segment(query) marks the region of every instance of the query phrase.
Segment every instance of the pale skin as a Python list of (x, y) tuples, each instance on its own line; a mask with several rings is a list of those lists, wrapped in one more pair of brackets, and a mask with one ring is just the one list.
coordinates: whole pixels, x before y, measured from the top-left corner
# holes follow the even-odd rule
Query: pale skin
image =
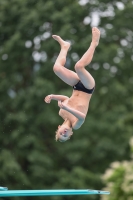
[[(95, 86), (95, 81), (91, 74), (87, 71), (85, 67), (91, 63), (95, 50), (99, 43), (100, 36), (100, 32), (98, 28), (94, 27), (92, 29), (92, 41), (89, 48), (81, 58), (75, 65), (75, 72), (68, 69), (64, 67), (66, 60), (67, 53), (70, 47), (70, 43), (63, 40), (60, 36), (55, 35), (51, 36), (60, 44), (61, 49), (54, 66), (53, 69), (56, 75), (63, 81), (67, 84), (73, 87), (75, 85), (79, 82), (79, 79), (81, 81), (85, 88), (90, 89), (94, 88)], [(73, 133), (72, 130), (75, 129), (75, 130), (80, 128), (84, 122), (88, 111), (89, 105), (90, 100), (92, 95), (81, 91), (75, 90), (73, 90), (71, 97), (64, 96), (62, 95), (58, 95), (52, 94), (45, 97), (45, 102), (50, 103), (52, 99), (58, 101), (58, 106), (60, 107), (59, 114), (64, 120), (63, 124), (58, 126), (57, 137), (59, 140), (63, 141), (67, 141)]]

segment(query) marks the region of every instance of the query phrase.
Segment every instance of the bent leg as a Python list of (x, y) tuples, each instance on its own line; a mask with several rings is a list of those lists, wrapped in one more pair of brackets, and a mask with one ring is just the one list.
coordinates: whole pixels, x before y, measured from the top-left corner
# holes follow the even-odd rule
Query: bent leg
[(79, 80), (79, 78), (76, 73), (64, 67), (66, 60), (67, 53), (70, 46), (70, 43), (65, 41), (61, 39), (62, 38), (56, 35), (53, 35), (53, 38), (58, 41), (61, 47), (60, 53), (59, 54), (57, 58), (54, 66), (53, 69), (56, 75), (62, 80), (66, 83), (71, 86), (74, 86)]
[(75, 68), (76, 71), (79, 77), (79, 78), (83, 84), (87, 89), (92, 89), (95, 85), (95, 81), (93, 77), (91, 75), (85, 68), (85, 66), (87, 66), (92, 60), (95, 50), (95, 49), (99, 42), (100, 35), (100, 31), (96, 28), (94, 28), (96, 27), (92, 28), (92, 40), (91, 44), (89, 48), (78, 62), (76, 63)]

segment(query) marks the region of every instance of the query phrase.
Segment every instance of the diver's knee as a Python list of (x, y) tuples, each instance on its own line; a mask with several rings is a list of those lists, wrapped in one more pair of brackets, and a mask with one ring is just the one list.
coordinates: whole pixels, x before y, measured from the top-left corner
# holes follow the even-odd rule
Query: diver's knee
[(55, 64), (53, 68), (53, 70), (57, 75), (60, 71), (61, 66), (59, 64)]
[(84, 63), (79, 61), (75, 64), (75, 71), (77, 72), (83, 69), (84, 67)]

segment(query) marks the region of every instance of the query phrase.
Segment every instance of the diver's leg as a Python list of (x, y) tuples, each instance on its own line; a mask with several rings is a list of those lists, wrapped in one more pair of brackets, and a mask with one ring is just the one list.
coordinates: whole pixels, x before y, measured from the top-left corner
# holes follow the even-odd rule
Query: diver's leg
[(52, 37), (59, 42), (59, 43), (61, 47), (60, 53), (59, 54), (54, 65), (53, 69), (56, 75), (62, 80), (69, 85), (74, 86), (79, 80), (79, 78), (75, 72), (68, 69), (64, 67), (66, 60), (67, 53), (69, 49), (70, 45), (70, 43), (63, 40), (60, 36), (54, 35)]
[(87, 66), (92, 60), (95, 50), (96, 47), (98, 46), (100, 37), (100, 32), (98, 28), (94, 27), (93, 29), (92, 27), (92, 40), (91, 44), (89, 48), (78, 62), (76, 63), (75, 68), (76, 71), (79, 77), (79, 78), (83, 84), (87, 89), (92, 89), (95, 85), (95, 81), (93, 77), (91, 75), (85, 68), (85, 66)]

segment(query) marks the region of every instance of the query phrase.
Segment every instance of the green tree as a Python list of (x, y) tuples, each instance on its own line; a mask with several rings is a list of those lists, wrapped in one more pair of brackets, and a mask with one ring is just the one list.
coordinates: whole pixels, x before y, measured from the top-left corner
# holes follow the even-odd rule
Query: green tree
[[(99, 177), (111, 163), (116, 160), (122, 160), (129, 158), (128, 153), (129, 152), (128, 141), (132, 133), (132, 129), (133, 115), (132, 117), (133, 100), (131, 96), (133, 80), (132, 75), (132, 45), (131, 43), (133, 35), (132, 22), (132, 13), (133, 7), (132, 2), (124, 0), (118, 3), (117, 1), (86, 1), (85, 5), (83, 1), (63, 1), (39, 0), (21, 1), (13, 0), (9, 1), (5, 0), (0, 2), (0, 95), (1, 99), (0, 106), (0, 144), (1, 148), (0, 155), (0, 184), (9, 187), (9, 189), (16, 189), (73, 188), (82, 188), (99, 189), (104, 186)], [(58, 125), (63, 122), (58, 115), (58, 107), (56, 102), (52, 102), (49, 106), (43, 103), (43, 99), (47, 94), (52, 93), (71, 95), (72, 89), (56, 77), (53, 72), (52, 67), (59, 52), (59, 46), (55, 41), (51, 39), (51, 34), (58, 34), (66, 40), (71, 40), (72, 46), (67, 58), (66, 67), (73, 70), (75, 62), (81, 57), (88, 47), (91, 40), (91, 26), (94, 24), (96, 16), (99, 16), (99, 27), (101, 31), (101, 39), (92, 63), (88, 68), (90, 72), (94, 77), (96, 81), (96, 88), (90, 104), (90, 109), (85, 123), (81, 129), (77, 131), (69, 142), (65, 143), (59, 143), (54, 141), (54, 133)], [(61, 199), (72, 199), (76, 197), (60, 197)], [(99, 196), (91, 196), (90, 199), (95, 199)], [(51, 199), (59, 199), (58, 197), (51, 197)], [(85, 195), (82, 199), (89, 199)]]

